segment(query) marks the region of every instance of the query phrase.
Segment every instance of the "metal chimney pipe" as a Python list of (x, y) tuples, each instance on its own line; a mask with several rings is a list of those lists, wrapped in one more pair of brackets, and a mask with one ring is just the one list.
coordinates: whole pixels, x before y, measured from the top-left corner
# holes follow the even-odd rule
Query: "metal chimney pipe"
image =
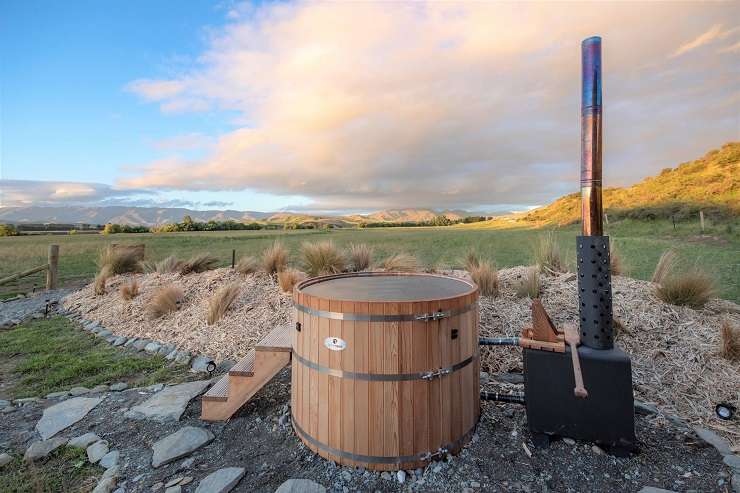
[(581, 115), (581, 184), (582, 206), (582, 236), (601, 236), (603, 232), (602, 181), (602, 101), (601, 78), (601, 37), (596, 36), (585, 39), (582, 43), (582, 92)]

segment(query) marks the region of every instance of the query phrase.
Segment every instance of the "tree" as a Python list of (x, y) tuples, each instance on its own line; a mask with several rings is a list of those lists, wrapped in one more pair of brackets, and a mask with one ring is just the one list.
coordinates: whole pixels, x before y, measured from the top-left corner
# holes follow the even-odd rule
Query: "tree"
[(18, 235), (18, 233), (17, 229), (14, 225), (10, 224), (0, 224), (0, 236), (14, 236)]

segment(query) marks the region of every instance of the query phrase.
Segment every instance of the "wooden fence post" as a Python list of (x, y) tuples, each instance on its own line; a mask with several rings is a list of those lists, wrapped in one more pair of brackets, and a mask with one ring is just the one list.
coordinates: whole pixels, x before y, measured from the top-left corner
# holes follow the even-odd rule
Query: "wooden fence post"
[(705, 230), (704, 220), (704, 216), (703, 211), (699, 210), (701, 229), (701, 233), (704, 234)]
[(231, 266), (233, 270), (235, 267), (235, 249), (232, 249), (232, 257)]
[(57, 289), (58, 279), (58, 271), (59, 249), (59, 245), (49, 245), (48, 256), (48, 264), (46, 282), (46, 290)]

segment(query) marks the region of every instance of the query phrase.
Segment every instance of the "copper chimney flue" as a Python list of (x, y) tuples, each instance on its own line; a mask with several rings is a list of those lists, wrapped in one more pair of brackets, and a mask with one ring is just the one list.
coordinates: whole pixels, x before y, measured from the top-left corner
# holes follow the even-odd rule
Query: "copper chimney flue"
[(582, 236), (603, 236), (602, 179), (602, 101), (601, 78), (601, 37), (595, 36), (585, 39), (582, 43), (582, 92), (581, 115), (581, 175), (580, 179), (582, 199)]

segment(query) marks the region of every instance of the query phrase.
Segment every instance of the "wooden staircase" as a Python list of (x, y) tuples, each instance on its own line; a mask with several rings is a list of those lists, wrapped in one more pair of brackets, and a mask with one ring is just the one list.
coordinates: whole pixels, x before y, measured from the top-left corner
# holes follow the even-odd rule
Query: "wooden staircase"
[(264, 338), (246, 356), (232, 367), (202, 398), (202, 406), (201, 419), (208, 421), (223, 421), (227, 420), (284, 367), (290, 363), (292, 347), (291, 340), (291, 326), (288, 324), (274, 329)]

